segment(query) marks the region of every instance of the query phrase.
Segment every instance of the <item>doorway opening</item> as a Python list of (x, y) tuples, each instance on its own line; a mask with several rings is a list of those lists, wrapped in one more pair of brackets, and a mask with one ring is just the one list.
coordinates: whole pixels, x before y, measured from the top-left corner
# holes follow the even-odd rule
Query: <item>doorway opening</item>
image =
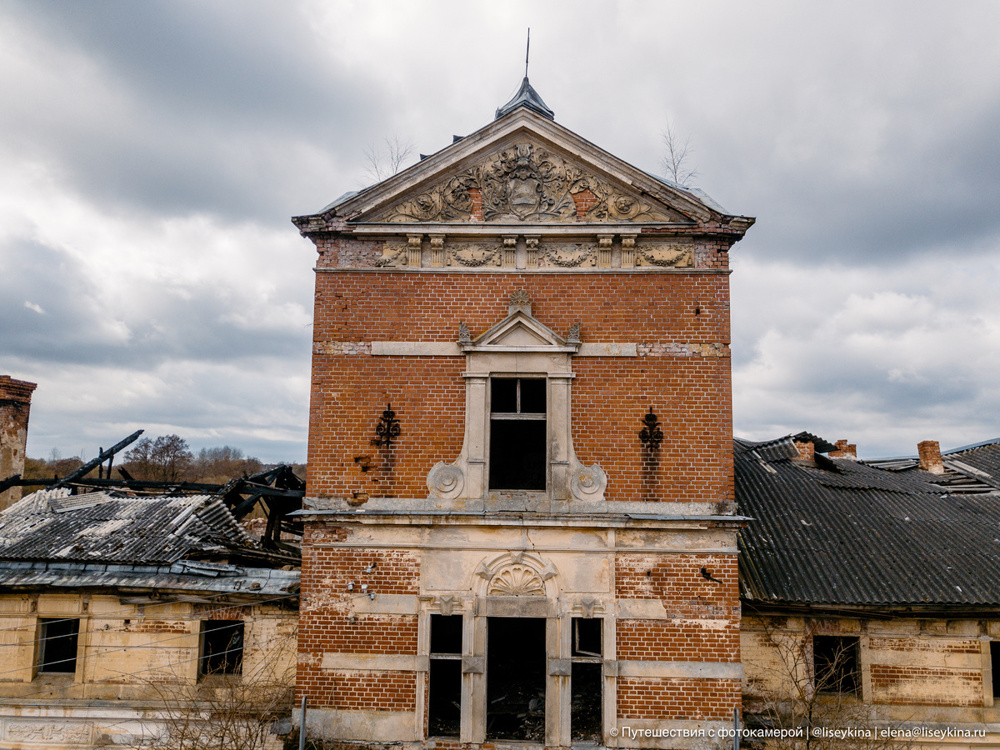
[(545, 618), (508, 618), (492, 617), (488, 619), (487, 644), (487, 715), (486, 738), (545, 742), (545, 711), (546, 655), (545, 642), (546, 622)]

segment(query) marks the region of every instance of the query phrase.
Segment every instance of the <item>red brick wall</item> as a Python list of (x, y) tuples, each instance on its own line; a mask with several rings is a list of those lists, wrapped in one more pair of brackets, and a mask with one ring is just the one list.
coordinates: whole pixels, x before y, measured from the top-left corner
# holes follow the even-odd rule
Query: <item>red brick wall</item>
[[(664, 602), (669, 616), (704, 618), (739, 618), (737, 555), (658, 555), (621, 553), (616, 555), (615, 566), (616, 595), (622, 599), (658, 599)], [(708, 580), (701, 574), (702, 566), (721, 584)]]
[[(372, 357), (371, 341), (456, 342), (459, 322), (466, 321), (474, 337), (505, 317), (510, 293), (521, 288), (529, 292), (535, 317), (564, 335), (575, 321), (581, 321), (584, 342), (639, 343), (639, 358), (574, 358), (572, 430), (575, 450), (583, 464), (600, 463), (608, 472), (608, 500), (732, 501), (731, 434), (731, 389), (729, 343), (728, 276), (702, 273), (562, 274), (517, 273), (318, 273), (317, 281), (309, 458), (309, 492), (314, 495), (350, 496), (354, 493), (406, 497), (427, 496), (426, 474), (435, 463), (457, 458), (465, 429), (464, 357)], [(372, 446), (376, 421), (389, 402), (401, 423), (401, 436), (391, 450)], [(651, 405), (661, 420), (665, 439), (653, 459), (637, 438), (642, 417)]]
[(726, 621), (719, 630), (691, 623), (671, 620), (620, 620), (617, 624), (617, 657), (624, 660), (661, 661), (699, 661), (736, 663), (740, 661), (739, 621), (735, 620)]
[(391, 711), (414, 711), (416, 707), (416, 682), (419, 677), (413, 673), (391, 672), (362, 672), (340, 673), (321, 669), (300, 656), (297, 674), (297, 686), (299, 701), (302, 695), (308, 696), (308, 705), (312, 708), (328, 708), (346, 710)]
[[(318, 522), (307, 524), (303, 547), (302, 588), (298, 642), (298, 694), (308, 696), (310, 706), (355, 710), (413, 711), (416, 705), (416, 674), (401, 672), (360, 673), (322, 669), (323, 655), (329, 653), (415, 655), (418, 649), (418, 618), (414, 615), (357, 614), (351, 602), (363, 596), (362, 584), (377, 596), (388, 594), (415, 594), (419, 592), (419, 560), (413, 552), (389, 549), (365, 549), (331, 546), (349, 539), (348, 529)], [(355, 583), (354, 591), (348, 591), (349, 582)], [(374, 570), (364, 571), (374, 563)]]
[(733, 708), (741, 705), (741, 682), (736, 680), (654, 679), (645, 679), (624, 677), (618, 679), (617, 696), (618, 719), (699, 720), (732, 720)]

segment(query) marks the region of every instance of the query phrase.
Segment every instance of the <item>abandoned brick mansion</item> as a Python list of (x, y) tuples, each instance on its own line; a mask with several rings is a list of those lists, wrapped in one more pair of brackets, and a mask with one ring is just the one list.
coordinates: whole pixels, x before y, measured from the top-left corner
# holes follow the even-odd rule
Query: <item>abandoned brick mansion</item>
[(728, 251), (755, 221), (632, 167), (561, 126), (526, 80), (490, 124), (379, 184), (293, 221), (318, 248), (307, 503), (300, 616), (298, 690), (309, 700), (309, 736), (349, 741), (454, 744), (529, 741), (564, 747), (581, 740), (633, 745), (611, 734), (616, 726), (705, 728), (730, 723), (741, 699), (737, 534), (744, 522), (733, 502)]
[[(491, 750), (598, 747), (709, 750), (732, 747), (731, 728), (863, 728), (905, 732), (891, 741), (809, 744), (815, 748), (1000, 748), (1000, 439), (943, 452), (934, 440), (919, 443), (919, 457), (860, 461), (855, 446), (803, 432), (756, 443), (732, 434), (729, 253), (755, 221), (725, 210), (705, 195), (634, 168), (563, 127), (527, 80), (489, 124), (391, 177), (292, 221), (317, 250), (307, 483), (280, 466), (217, 486), (138, 481), (111, 464), (119, 444), (65, 477), (22, 479), (32, 383), (0, 376), (0, 675), (0, 750), (63, 748), (292, 748), (303, 730), (312, 748)], [(254, 741), (236, 742), (226, 719), (238, 718)], [(243, 523), (259, 502), (268, 517)], [(21, 485), (49, 486), (21, 498)]]

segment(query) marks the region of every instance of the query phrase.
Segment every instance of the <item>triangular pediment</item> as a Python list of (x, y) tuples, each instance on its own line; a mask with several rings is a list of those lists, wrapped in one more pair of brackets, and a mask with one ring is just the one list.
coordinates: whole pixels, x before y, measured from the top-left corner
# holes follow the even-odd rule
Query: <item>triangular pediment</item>
[(357, 224), (457, 224), (510, 226), (536, 224), (621, 224), (625, 223), (702, 224), (728, 216), (700, 196), (644, 172), (603, 151), (571, 131), (523, 106), (394, 176), (357, 194), (344, 197), (315, 218)]
[(429, 182), (359, 219), (363, 221), (398, 223), (446, 222), (451, 223), (612, 223), (630, 222), (691, 223), (693, 218), (666, 204), (655, 200), (603, 173), (580, 158), (548, 144), (532, 134), (524, 132), (474, 156), (459, 169)]
[(512, 310), (508, 316), (474, 339), (470, 339), (459, 343), (465, 351), (544, 351), (575, 352), (579, 347), (578, 326), (575, 334), (572, 330), (568, 338), (564, 338), (532, 316), (530, 310), (530, 302), (521, 306), (512, 306)]

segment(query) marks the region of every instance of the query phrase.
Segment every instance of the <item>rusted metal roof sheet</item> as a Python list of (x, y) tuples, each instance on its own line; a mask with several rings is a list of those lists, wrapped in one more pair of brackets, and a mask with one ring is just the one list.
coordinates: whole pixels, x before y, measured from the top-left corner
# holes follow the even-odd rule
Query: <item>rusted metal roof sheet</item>
[[(918, 469), (900, 470), (870, 466), (863, 462), (819, 456), (814, 464), (800, 461), (791, 436), (766, 443), (735, 442), (736, 497), (741, 514), (756, 518), (740, 534), (740, 591), (747, 601), (844, 606), (926, 606), (933, 605), (1000, 606), (1000, 494), (944, 489), (941, 477)], [(993, 443), (972, 459), (966, 453), (953, 457), (983, 472), (1000, 460), (1000, 444)]]
[(115, 497), (102, 492), (71, 496), (68, 490), (43, 490), (28, 496), (0, 514), (0, 560), (121, 563), (155, 565), (169, 565), (183, 558), (222, 554), (231, 549), (256, 546), (255, 540), (243, 531), (220, 499), (205, 495), (174, 497)]

